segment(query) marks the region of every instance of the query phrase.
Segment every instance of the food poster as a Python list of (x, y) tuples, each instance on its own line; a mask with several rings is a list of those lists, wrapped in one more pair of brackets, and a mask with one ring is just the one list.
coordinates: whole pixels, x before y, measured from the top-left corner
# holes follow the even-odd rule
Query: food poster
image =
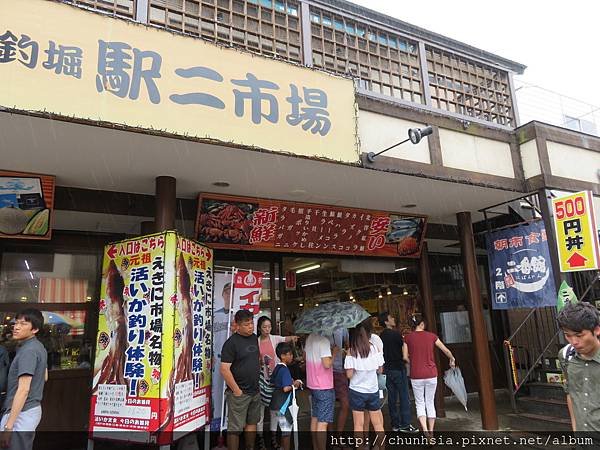
[(202, 194), (199, 198), (198, 214), (196, 224), (196, 237), (201, 242), (207, 243), (214, 248), (223, 248), (304, 253), (396, 257), (419, 257), (426, 227), (426, 217), (417, 215), (339, 207), (333, 206), (211, 194)]
[[(193, 359), (194, 345), (210, 346), (210, 333), (200, 332), (201, 324), (198, 320), (195, 329), (193, 310), (201, 308), (203, 318), (210, 312), (210, 290), (212, 271), (212, 253), (204, 247), (186, 240), (179, 240), (174, 232), (165, 232), (111, 244), (105, 247), (102, 276), (100, 308), (90, 419), (90, 428), (93, 437), (135, 442), (164, 444), (172, 441), (172, 430), (182, 431), (194, 426), (202, 413), (201, 406), (195, 406), (200, 400), (204, 388), (211, 384), (207, 369), (198, 371)], [(200, 367), (206, 366), (203, 359)]]
[(54, 203), (55, 176), (33, 174), (17, 172), (0, 171), (0, 238), (23, 239), (51, 239), (51, 216)]
[[(221, 351), (224, 343), (235, 329), (234, 318), (235, 313), (241, 308), (250, 310), (254, 314), (255, 320), (255, 334), (258, 316), (264, 276), (262, 272), (236, 270), (232, 290), (232, 272), (215, 273), (213, 321), (213, 355), (214, 355), (212, 392), (213, 412), (211, 424), (211, 431), (220, 431), (223, 406), (224, 381), (220, 373)], [(226, 429), (226, 419), (224, 425)]]
[(173, 431), (178, 439), (178, 432), (194, 431), (208, 422), (210, 417), (211, 366), (212, 350), (213, 255), (212, 251), (206, 247), (186, 238), (177, 237), (176, 263), (177, 293), (175, 307), (175, 325), (173, 341), (175, 367), (171, 374), (172, 396), (174, 410), (173, 419)]

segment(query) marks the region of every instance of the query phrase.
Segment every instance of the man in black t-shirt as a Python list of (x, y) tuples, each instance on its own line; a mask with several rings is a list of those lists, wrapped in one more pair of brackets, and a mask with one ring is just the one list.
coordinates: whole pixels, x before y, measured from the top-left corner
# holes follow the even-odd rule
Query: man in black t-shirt
[(244, 430), (247, 449), (254, 449), (256, 425), (260, 419), (260, 412), (261, 406), (259, 388), (259, 378), (260, 364), (258, 337), (254, 332), (253, 314), (246, 310), (239, 310), (235, 315), (234, 319), (238, 330), (224, 343), (221, 353), (221, 361), (220, 372), (227, 385), (226, 396), (228, 411), (228, 425), (227, 442), (229, 450), (237, 450), (239, 446), (239, 436)]
[(403, 343), (402, 335), (396, 329), (395, 319), (386, 311), (379, 314), (379, 322), (381, 326), (385, 327), (380, 336), (383, 343), (384, 359), (385, 360), (384, 369), (386, 376), (386, 387), (388, 391), (388, 405), (391, 421), (393, 431), (397, 431), (409, 433), (415, 433), (419, 431), (411, 423), (411, 413), (408, 389), (408, 381), (402, 353)]

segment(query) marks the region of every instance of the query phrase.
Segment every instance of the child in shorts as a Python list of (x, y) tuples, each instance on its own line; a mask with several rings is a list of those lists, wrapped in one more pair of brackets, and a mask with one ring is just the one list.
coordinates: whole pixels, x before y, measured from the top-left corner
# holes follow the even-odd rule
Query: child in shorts
[(278, 344), (275, 350), (277, 356), (281, 362), (276, 365), (271, 376), (271, 383), (275, 386), (270, 405), (270, 412), (271, 422), (277, 422), (282, 434), (281, 447), (285, 450), (289, 450), (290, 446), (290, 437), (292, 429), (292, 417), (289, 408), (292, 402), (292, 389), (301, 387), (302, 383), (300, 380), (293, 380), (289, 369), (287, 365), (293, 362), (293, 350), (289, 343), (283, 342)]

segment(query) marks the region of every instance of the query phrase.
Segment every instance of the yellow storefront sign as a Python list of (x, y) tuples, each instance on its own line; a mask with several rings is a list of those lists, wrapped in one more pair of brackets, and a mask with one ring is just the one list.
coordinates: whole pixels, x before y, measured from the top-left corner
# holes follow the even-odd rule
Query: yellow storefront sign
[(577, 193), (553, 199), (552, 203), (554, 215), (554, 220), (561, 272), (568, 272), (598, 269), (600, 261), (600, 250), (592, 200), (592, 193), (588, 191), (583, 191)]
[(104, 252), (97, 338), (90, 415), (90, 427), (93, 437), (163, 444), (205, 425), (210, 419), (210, 399), (212, 344), (212, 313), (213, 253), (209, 248), (171, 232), (164, 232), (113, 243), (106, 246)]
[(226, 143), (348, 162), (359, 162), (356, 123), (355, 88), (352, 80), (208, 43), (199, 39), (175, 34), (130, 21), (106, 16), (64, 4), (40, 0), (0, 0), (2, 15), (0, 66), (0, 106), (28, 111), (54, 113), (63, 116), (106, 122)]

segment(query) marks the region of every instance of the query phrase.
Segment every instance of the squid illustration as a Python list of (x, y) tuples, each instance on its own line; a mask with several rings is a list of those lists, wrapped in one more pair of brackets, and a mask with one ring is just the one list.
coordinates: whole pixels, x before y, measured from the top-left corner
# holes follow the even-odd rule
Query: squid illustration
[(125, 358), (125, 352), (127, 348), (127, 328), (126, 317), (124, 309), (124, 299), (123, 295), (124, 285), (124, 280), (116, 266), (115, 262), (111, 260), (106, 275), (106, 281), (107, 303), (105, 313), (107, 326), (111, 336), (109, 352), (103, 362), (98, 374), (94, 377), (93, 390), (95, 392), (100, 384), (119, 384), (126, 385), (127, 382), (124, 376)]
[(185, 262), (184, 255), (180, 254), (177, 264), (178, 284), (178, 291), (179, 300), (177, 304), (182, 334), (181, 351), (170, 377), (167, 389), (167, 396), (171, 399), (162, 424), (160, 428), (164, 429), (172, 419), (174, 408), (174, 393), (175, 385), (183, 381), (188, 381), (193, 379), (192, 369), (193, 333), (193, 307), (191, 293), (191, 285), (190, 274)]

